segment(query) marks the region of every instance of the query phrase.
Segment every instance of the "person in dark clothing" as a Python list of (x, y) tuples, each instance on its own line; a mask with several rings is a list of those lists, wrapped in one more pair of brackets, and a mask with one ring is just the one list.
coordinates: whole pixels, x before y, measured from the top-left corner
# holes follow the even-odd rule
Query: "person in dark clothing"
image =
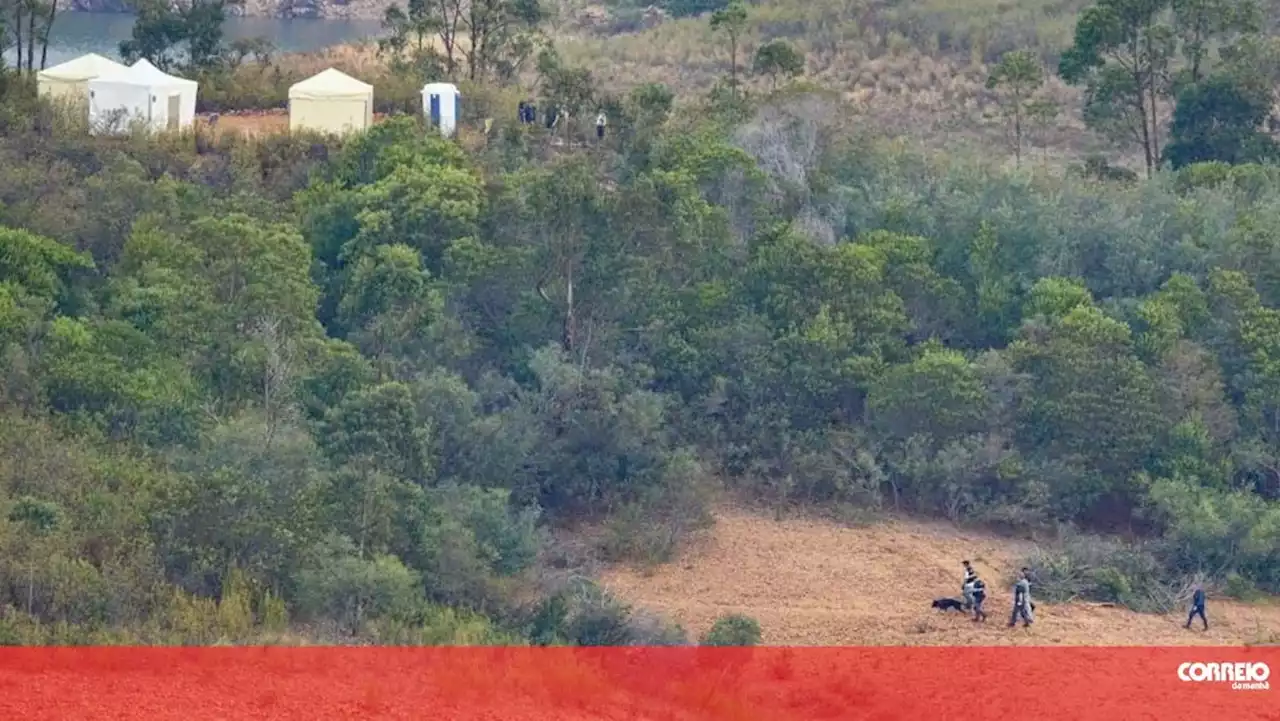
[(521, 124), (528, 124), (528, 104), (523, 100), (518, 103), (518, 119)]
[(546, 111), (546, 129), (553, 129), (556, 125), (559, 118), (559, 110), (554, 105)]
[(975, 577), (971, 585), (972, 589), (972, 597), (975, 622), (987, 620), (987, 615), (983, 609), (983, 604), (986, 597), (986, 590), (985, 583), (979, 578)]
[(1201, 585), (1197, 584), (1192, 597), (1192, 604), (1185, 627), (1189, 629), (1193, 620), (1197, 615), (1201, 618), (1203, 626), (1203, 630), (1207, 631), (1208, 627), (1207, 618), (1205, 612), (1205, 593)]
[(607, 121), (605, 113), (602, 111), (597, 115), (596, 126), (596, 132), (598, 140), (603, 140)]
[(1030, 597), (1030, 570), (1024, 566), (1020, 573), (1020, 577), (1014, 588), (1014, 602), (1013, 609), (1008, 626), (1011, 628), (1015, 626), (1017, 620), (1020, 616), (1024, 622), (1024, 627), (1029, 627), (1032, 623), (1031, 610), (1033, 606)]

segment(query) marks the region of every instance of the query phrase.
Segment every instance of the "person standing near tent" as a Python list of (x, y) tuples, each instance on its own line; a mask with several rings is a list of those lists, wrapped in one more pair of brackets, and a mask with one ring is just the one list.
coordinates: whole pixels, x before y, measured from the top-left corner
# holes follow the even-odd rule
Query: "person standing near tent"
[(605, 114), (602, 109), (599, 113), (596, 120), (596, 132), (598, 140), (603, 140), (607, 121)]
[(1009, 624), (1010, 628), (1014, 627), (1018, 618), (1021, 617), (1024, 621), (1024, 627), (1029, 627), (1032, 623), (1031, 610), (1033, 606), (1030, 597), (1030, 569), (1023, 567), (1020, 573), (1020, 577), (1014, 587), (1014, 604)]
[(964, 578), (962, 584), (962, 590), (964, 602), (964, 609), (969, 610), (973, 604), (973, 583), (977, 578), (976, 571), (973, 569), (969, 560), (965, 560), (962, 562), (964, 569)]
[(1205, 593), (1201, 584), (1195, 584), (1192, 599), (1192, 603), (1185, 627), (1189, 629), (1193, 620), (1197, 615), (1201, 618), (1203, 626), (1203, 630), (1207, 631), (1208, 627), (1207, 618), (1205, 612)]

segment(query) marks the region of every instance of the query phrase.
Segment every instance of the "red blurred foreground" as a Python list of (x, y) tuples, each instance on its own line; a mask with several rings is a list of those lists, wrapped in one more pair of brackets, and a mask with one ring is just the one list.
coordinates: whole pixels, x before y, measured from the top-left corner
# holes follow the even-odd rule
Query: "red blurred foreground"
[[(1178, 674), (1182, 663), (1250, 663), (1255, 681), (1267, 666), (1280, 669), (1280, 648), (788, 648), (720, 649), (698, 648), (450, 648), (16, 648), (0, 650), (0, 719), (152, 721), (206, 719), (237, 721), (352, 719), (494, 720), (649, 719), (812, 721), (823, 719), (986, 719), (1118, 721), (1218, 718), (1233, 721), (1280, 718), (1280, 691), (1269, 677), (1265, 689), (1234, 689), (1231, 681), (1182, 681)], [(1205, 674), (1205, 667), (1185, 668), (1194, 677)]]

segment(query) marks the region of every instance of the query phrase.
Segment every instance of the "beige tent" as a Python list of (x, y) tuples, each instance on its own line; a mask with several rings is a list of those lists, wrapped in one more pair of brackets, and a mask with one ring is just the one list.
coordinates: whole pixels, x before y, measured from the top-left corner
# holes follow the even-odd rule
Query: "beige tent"
[(302, 129), (327, 133), (342, 134), (367, 129), (373, 122), (373, 87), (331, 68), (290, 87), (289, 95), (290, 131)]
[(96, 53), (90, 53), (39, 72), (37, 76), (38, 94), (51, 99), (87, 100), (88, 96), (87, 82), (102, 75), (124, 71), (126, 67)]

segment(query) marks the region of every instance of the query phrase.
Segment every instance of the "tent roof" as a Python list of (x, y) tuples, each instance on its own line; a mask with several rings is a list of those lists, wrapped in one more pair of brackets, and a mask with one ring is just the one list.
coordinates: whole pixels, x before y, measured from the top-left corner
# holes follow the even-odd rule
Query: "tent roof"
[(289, 97), (302, 99), (345, 98), (366, 98), (373, 92), (373, 86), (358, 80), (334, 68), (329, 68), (292, 86), (289, 91)]
[(53, 78), (63, 80), (84, 80), (100, 76), (104, 74), (120, 72), (126, 70), (126, 66), (95, 53), (89, 53), (82, 56), (41, 71), (38, 75), (45, 78)]
[(157, 68), (145, 59), (141, 59), (131, 66), (112, 72), (104, 74), (95, 79), (102, 81), (152, 87), (159, 86), (182, 86), (197, 87), (196, 81), (167, 74)]

